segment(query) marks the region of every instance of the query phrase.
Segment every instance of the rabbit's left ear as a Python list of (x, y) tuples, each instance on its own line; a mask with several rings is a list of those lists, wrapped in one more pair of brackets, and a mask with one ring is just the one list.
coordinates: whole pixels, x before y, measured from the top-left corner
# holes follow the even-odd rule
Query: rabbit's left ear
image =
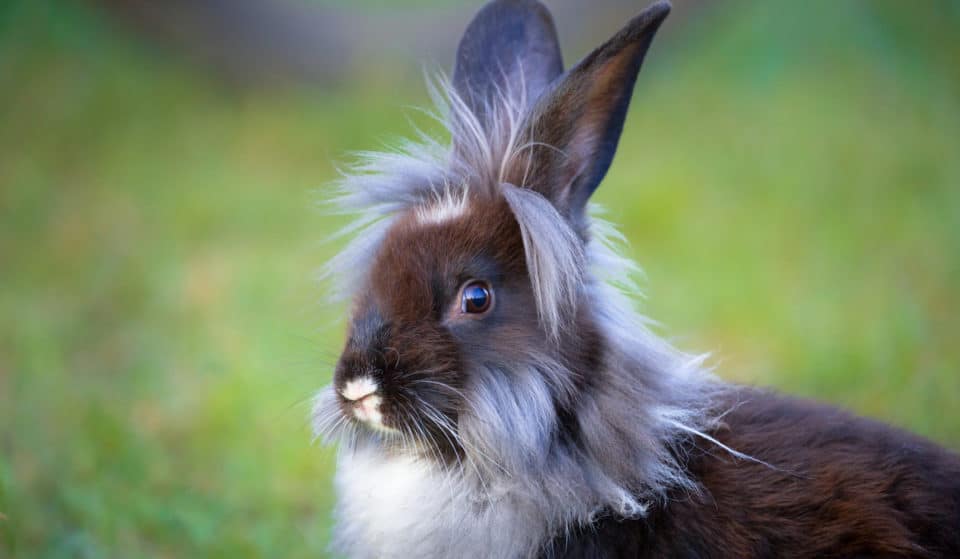
[(489, 114), (491, 110), (506, 101), (519, 104), (518, 109), (525, 110), (563, 70), (561, 54), (552, 17), (546, 7), (537, 0), (493, 0), (484, 6), (469, 24), (458, 46), (453, 77), (453, 84), (459, 97), (479, 120), (487, 133), (493, 128), (491, 120), (504, 115)]
[(576, 222), (583, 216), (587, 201), (605, 175), (612, 161), (621, 133), (636, 79), (645, 55), (657, 30), (670, 11), (670, 2), (662, 1), (652, 5), (631, 21), (619, 32), (555, 82), (532, 107), (525, 120), (521, 137), (525, 143), (522, 154), (510, 171), (508, 182), (538, 191), (551, 201), (560, 212)]

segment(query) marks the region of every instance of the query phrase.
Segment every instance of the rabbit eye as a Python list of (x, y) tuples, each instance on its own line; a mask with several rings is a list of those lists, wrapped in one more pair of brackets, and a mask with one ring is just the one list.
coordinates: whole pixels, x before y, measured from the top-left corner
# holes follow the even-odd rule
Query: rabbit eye
[(481, 281), (471, 281), (465, 285), (461, 291), (461, 311), (465, 313), (476, 314), (480, 314), (486, 312), (490, 308), (493, 297), (492, 289), (488, 283)]

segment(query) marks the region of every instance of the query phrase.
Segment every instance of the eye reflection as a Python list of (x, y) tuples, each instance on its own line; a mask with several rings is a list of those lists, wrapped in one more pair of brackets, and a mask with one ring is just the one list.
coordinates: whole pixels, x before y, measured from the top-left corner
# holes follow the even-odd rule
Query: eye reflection
[(488, 283), (483, 281), (471, 281), (462, 289), (461, 304), (461, 311), (465, 313), (474, 314), (481, 314), (485, 312), (490, 308), (493, 297), (492, 290)]

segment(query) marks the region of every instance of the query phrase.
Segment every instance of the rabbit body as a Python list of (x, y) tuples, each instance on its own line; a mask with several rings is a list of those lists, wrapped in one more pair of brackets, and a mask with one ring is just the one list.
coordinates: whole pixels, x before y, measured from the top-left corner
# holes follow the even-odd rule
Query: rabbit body
[(714, 434), (723, 445), (772, 460), (769, 464), (733, 457), (713, 443), (689, 444), (684, 464), (701, 486), (696, 491), (680, 490), (636, 516), (622, 516), (610, 510), (596, 510), (574, 529), (551, 532), (551, 523), (537, 499), (524, 500), (527, 490), (507, 482), (489, 492), (499, 496), (490, 500), (455, 474), (406, 457), (387, 459), (375, 451), (342, 454), (337, 479), (341, 494), (339, 543), (357, 557), (515, 557), (535, 554), (543, 557), (648, 558), (751, 557), (806, 558), (845, 557), (955, 557), (960, 541), (960, 461), (927, 440), (822, 405), (753, 390), (739, 390), (735, 395), (739, 401)]
[(335, 551), (351, 557), (960, 557), (960, 457), (919, 438), (827, 407), (721, 383), (703, 365), (703, 357), (683, 354), (650, 332), (629, 299), (631, 263), (616, 253), (617, 232), (592, 215), (588, 202), (612, 162), (639, 68), (670, 4), (657, 2), (576, 65), (565, 72), (550, 14), (536, 0), (493, 0), (472, 20), (459, 46), (453, 78), (435, 90), (452, 138), (449, 147), (428, 139), (391, 154), (368, 154), (342, 182), (338, 203), (362, 214), (353, 239), (327, 268), (353, 302), (348, 337), (331, 385), (316, 395), (313, 420), (317, 435), (339, 443)]
[(640, 519), (606, 518), (575, 534), (555, 539), (545, 556), (560, 557), (738, 558), (957, 557), (960, 544), (960, 459), (920, 437), (816, 403), (754, 390), (739, 391), (740, 404), (724, 417), (724, 425), (714, 433), (719, 442), (753, 456), (763, 456), (768, 463), (734, 459), (710, 442), (697, 444), (686, 458), (687, 468), (701, 486), (700, 492), (679, 492)]

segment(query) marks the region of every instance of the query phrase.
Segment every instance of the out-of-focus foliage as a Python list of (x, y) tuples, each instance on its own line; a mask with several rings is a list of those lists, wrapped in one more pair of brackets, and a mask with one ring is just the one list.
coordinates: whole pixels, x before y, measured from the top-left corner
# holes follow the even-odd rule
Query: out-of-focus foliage
[[(87, 5), (45, 0), (14, 0), (0, 6), (0, 557), (315, 557), (322, 554), (330, 527), (332, 452), (312, 445), (307, 419), (311, 392), (327, 381), (342, 338), (342, 308), (324, 306), (311, 274), (336, 247), (322, 242), (339, 222), (315, 210), (317, 192), (346, 154), (407, 133), (426, 97), (417, 77), (362, 71), (337, 88), (240, 91), (135, 40)], [(923, 433), (957, 449), (960, 445), (960, 58), (960, 10), (950, 2), (720, 2), (690, 10), (654, 47), (641, 79), (618, 157), (598, 197), (632, 243), (630, 251), (647, 270), (645, 308), (683, 348), (714, 351), (719, 376), (827, 400)]]

